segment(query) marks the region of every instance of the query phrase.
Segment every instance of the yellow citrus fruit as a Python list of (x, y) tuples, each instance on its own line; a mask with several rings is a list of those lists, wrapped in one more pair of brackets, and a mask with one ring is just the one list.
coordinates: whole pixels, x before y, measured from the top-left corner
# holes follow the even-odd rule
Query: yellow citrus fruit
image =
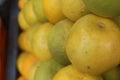
[(35, 33), (33, 37), (32, 45), (33, 47), (33, 52), (36, 57), (40, 59), (40, 61), (45, 61), (50, 59), (51, 58), (51, 54), (49, 50), (47, 42), (48, 38), (48, 36), (53, 26), (51, 23), (45, 23), (41, 25), (40, 26)]
[(79, 72), (77, 72), (79, 71), (75, 69), (72, 65), (67, 65), (69, 66), (64, 67), (56, 73), (56, 74), (53, 79), (54, 80), (103, 80), (101, 76), (94, 76), (87, 74)]
[(34, 80), (34, 78), (36, 74), (36, 72), (41, 65), (42, 64), (44, 64), (42, 62), (38, 61), (37, 60), (31, 68), (28, 75), (29, 75), (29, 79), (27, 80)]
[(61, 0), (62, 4), (61, 2), (62, 6), (62, 10), (64, 15), (71, 20), (74, 21), (78, 20), (79, 18), (87, 14), (88, 14), (89, 11), (87, 9), (82, 0)]
[(30, 26), (26, 21), (23, 14), (23, 11), (21, 10), (18, 15), (18, 21), (19, 27), (23, 30), (25, 30), (29, 28)]
[(48, 21), (44, 13), (43, 6), (43, 0), (33, 0), (32, 5), (33, 3), (33, 8), (36, 15), (39, 19), (40, 22), (43, 23), (47, 22)]
[(32, 4), (32, 0), (28, 1), (30, 2), (27, 2), (23, 9), (23, 13), (26, 21), (27, 21), (29, 25), (33, 25), (37, 23), (38, 21), (39, 23), (39, 21), (38, 17), (36, 17)]
[(32, 52), (32, 41), (34, 34), (37, 29), (41, 24), (42, 23), (38, 23), (36, 24), (33, 26), (32, 26), (24, 32), (21, 33), (18, 40), (19, 46), (22, 50), (29, 52)]
[(74, 66), (75, 67), (80, 71), (91, 74), (95, 75), (99, 75), (104, 73), (104, 72), (108, 71), (113, 68), (117, 66), (120, 62), (120, 30), (118, 26), (111, 20), (107, 18), (102, 17), (92, 14), (88, 14), (79, 19), (73, 26), (67, 40), (66, 47), (67, 54), (71, 62)]
[(17, 68), (20, 73), (20, 74), (24, 74), (22, 73), (23, 69), (22, 71), (22, 66), (26, 58), (28, 57), (29, 53), (23, 52), (19, 55), (19, 56), (17, 60)]
[(25, 58), (24, 62), (22, 66), (22, 71), (23, 75), (27, 80), (29, 76), (28, 75), (31, 68), (37, 60), (37, 59), (31, 52), (26, 59)]
[(43, 0), (43, 7), (45, 15), (50, 22), (55, 24), (56, 23), (61, 20), (65, 18), (62, 12), (61, 3), (60, 1), (62, 0)]
[(19, 48), (22, 50), (29, 52), (31, 52), (31, 45), (29, 41), (28, 39), (27, 41), (27, 36), (26, 32), (22, 32), (19, 36), (18, 39)]
[(24, 6), (28, 0), (19, 0), (18, 3), (18, 7), (21, 9), (23, 9)]

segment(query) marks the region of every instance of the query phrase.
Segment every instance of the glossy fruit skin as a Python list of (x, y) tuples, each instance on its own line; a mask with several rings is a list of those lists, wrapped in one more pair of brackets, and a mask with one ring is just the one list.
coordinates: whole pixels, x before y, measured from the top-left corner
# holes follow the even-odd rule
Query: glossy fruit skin
[(120, 0), (83, 0), (83, 1), (88, 9), (92, 12), (98, 15), (105, 17), (112, 17), (119, 16), (120, 14), (120, 7), (119, 9), (120, 5), (119, 2), (120, 4)]
[(111, 69), (119, 64), (120, 58), (120, 48), (119, 50), (120, 44), (120, 39), (119, 34), (120, 36), (120, 30), (118, 26), (111, 20), (107, 18), (105, 18), (91, 14), (89, 14), (79, 19), (73, 26), (67, 40), (66, 47), (67, 54), (69, 58), (73, 65), (74, 66), (80, 71), (88, 73), (95, 75), (98, 75), (103, 73)]

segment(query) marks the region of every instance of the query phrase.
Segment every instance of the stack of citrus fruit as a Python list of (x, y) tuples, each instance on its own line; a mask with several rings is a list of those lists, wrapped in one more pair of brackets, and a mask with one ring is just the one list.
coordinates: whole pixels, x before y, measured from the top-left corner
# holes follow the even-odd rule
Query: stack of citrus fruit
[(105, 0), (107, 1), (99, 0), (94, 0), (90, 1), (86, 0), (19, 0), (18, 7), (19, 5), (20, 11), (18, 15), (18, 22), (20, 27), (22, 31), (18, 37), (18, 41), (19, 47), (22, 51), (19, 56), (17, 62), (18, 71), (19, 71), (21, 75), (18, 79), (19, 80), (120, 80), (120, 66), (119, 68), (120, 60), (120, 27), (119, 29), (120, 23), (120, 8), (119, 1), (117, 0), (111, 1), (113, 0)]

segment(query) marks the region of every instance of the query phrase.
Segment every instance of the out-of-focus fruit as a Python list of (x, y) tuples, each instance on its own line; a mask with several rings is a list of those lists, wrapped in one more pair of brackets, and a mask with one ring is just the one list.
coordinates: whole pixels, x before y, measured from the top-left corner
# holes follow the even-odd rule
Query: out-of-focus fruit
[(38, 61), (37, 60), (34, 64), (34, 66), (33, 64), (30, 70), (28, 76), (29, 74), (29, 79), (27, 80), (34, 80), (34, 78), (36, 74), (37, 69), (41, 66), (42, 62)]
[(73, 22), (69, 21), (71, 20), (66, 19), (64, 20), (63, 20), (55, 24), (50, 32), (48, 39), (48, 45), (51, 52), (53, 58), (61, 64), (66, 65), (70, 64), (70, 63), (67, 56), (65, 48), (66, 40), (70, 31), (73, 24)]
[(26, 2), (30, 0), (19, 0), (18, 3), (18, 7), (21, 9), (23, 9), (25, 4), (28, 3)]
[(85, 15), (88, 14), (89, 11), (87, 9), (82, 0), (61, 0), (62, 4), (62, 10), (64, 15), (71, 20), (74, 21), (78, 20), (80, 17)]
[(77, 70), (71, 65), (64, 67), (56, 73), (56, 74), (53, 78), (53, 80), (103, 80), (101, 76), (94, 76), (84, 73), (82, 73)]
[(21, 29), (24, 30), (28, 29), (30, 26), (26, 21), (23, 14), (23, 11), (20, 11), (18, 15), (18, 23)]
[(50, 22), (54, 24), (61, 20), (65, 18), (62, 12), (62, 8), (61, 3), (60, 1), (62, 0), (43, 0), (43, 9), (45, 13), (45, 15)]
[(32, 46), (32, 42), (34, 34), (39, 26), (42, 24), (40, 23), (38, 23), (32, 26), (24, 32), (21, 33), (18, 40), (19, 46), (22, 50), (29, 52), (33, 52)]
[(29, 72), (31, 68), (34, 64), (37, 60), (38, 61), (36, 57), (31, 53), (30, 53), (23, 63), (22, 67), (22, 71), (23, 75), (25, 78), (26, 79), (28, 80), (29, 76)]
[(32, 1), (29, 1), (29, 3), (28, 1), (23, 9), (23, 12), (25, 20), (27, 21), (29, 25), (33, 25), (37, 23), (38, 21), (39, 23), (39, 20), (37, 16), (36, 16), (33, 8)]
[(16, 80), (27, 80), (22, 76), (21, 76)]
[(103, 78), (106, 80), (120, 80), (120, 67), (119, 66), (112, 69), (107, 72), (106, 71), (103, 75)]
[(39, 21), (43, 23), (48, 21), (44, 13), (43, 8), (43, 0), (33, 0), (33, 8), (35, 13), (39, 20)]
[(34, 77), (34, 79), (32, 80), (52, 80), (54, 76), (63, 66), (58, 63), (54, 60), (52, 60), (54, 59), (50, 60), (41, 64), (36, 70)]
[(88, 73), (92, 74), (97, 75), (101, 74), (111, 69), (116, 66), (120, 63), (120, 32), (119, 28), (112, 20), (105, 18), (101, 17), (91, 14), (89, 14), (79, 19), (74, 25), (68, 37), (67, 44), (66, 43), (66, 48), (67, 54), (69, 58), (72, 63), (79, 71)]
[(112, 17), (113, 21), (115, 21), (118, 26), (120, 27), (120, 16), (118, 16), (113, 18)]
[(26, 32), (23, 32), (19, 35), (18, 40), (19, 48), (22, 50), (24, 50), (28, 52), (32, 51), (31, 50), (31, 45), (29, 41), (28, 42)]
[(88, 9), (92, 12), (98, 15), (106, 17), (112, 17), (119, 16), (120, 14), (120, 7), (119, 9), (120, 5), (119, 2), (120, 4), (120, 0), (83, 0), (83, 1)]
[(29, 55), (29, 54), (30, 53), (22, 52), (19, 56), (17, 60), (17, 68), (20, 73), (23, 74), (22, 71), (23, 71), (22, 67), (25, 60)]
[(51, 23), (45, 23), (41, 25), (40, 26), (34, 34), (32, 43), (34, 55), (41, 61), (46, 61), (50, 59), (51, 58), (51, 54), (49, 50), (47, 41), (48, 39), (48, 35), (49, 35), (51, 30), (53, 26)]

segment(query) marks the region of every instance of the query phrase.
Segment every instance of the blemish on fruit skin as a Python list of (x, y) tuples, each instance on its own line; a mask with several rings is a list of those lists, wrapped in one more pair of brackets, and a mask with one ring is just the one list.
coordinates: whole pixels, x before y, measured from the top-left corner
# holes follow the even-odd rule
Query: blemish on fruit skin
[(90, 66), (87, 66), (87, 69), (90, 69)]
[(100, 29), (101, 27), (101, 29), (105, 27), (104, 23), (99, 22), (98, 24), (97, 24)]

